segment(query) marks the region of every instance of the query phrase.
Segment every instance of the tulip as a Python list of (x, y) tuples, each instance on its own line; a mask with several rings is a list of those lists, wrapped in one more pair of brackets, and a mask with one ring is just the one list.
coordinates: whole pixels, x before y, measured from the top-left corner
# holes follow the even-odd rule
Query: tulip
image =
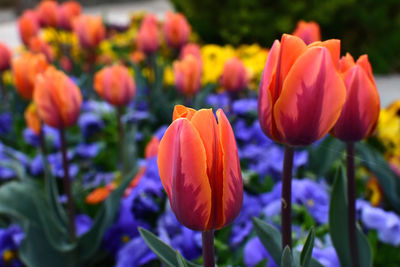
[(78, 118), (82, 101), (82, 97), (79, 89), (69, 77), (62, 72), (57, 70), (53, 67), (49, 67), (44, 73), (37, 76), (35, 83), (34, 95), (33, 96), (35, 102), (40, 116), (44, 123), (55, 128), (63, 128), (71, 126), (75, 124)]
[(231, 92), (237, 92), (243, 89), (247, 86), (248, 80), (245, 67), (243, 63), (240, 59), (236, 58), (232, 58), (232, 59), (226, 61), (224, 66), (223, 71), (220, 82), (223, 87), (227, 90)]
[(190, 54), (194, 56), (201, 64), (201, 68), (203, 66), (203, 62), (201, 52), (200, 46), (194, 43), (190, 43), (183, 46), (180, 52), (180, 56), (179, 57), (181, 60)]
[(4, 44), (0, 42), (0, 75), (1, 77), (1, 73), (8, 69), (9, 69), (10, 65), (11, 57), (11, 52), (9, 48)]
[(105, 100), (111, 104), (118, 106), (125, 106), (131, 101), (135, 94), (136, 90), (134, 81), (132, 77), (129, 73), (127, 67), (120, 65), (112, 65), (114, 66), (104, 68), (96, 73), (94, 80), (94, 88), (97, 93)]
[(276, 40), (271, 49), (263, 72), (259, 88), (258, 109), (260, 124), (265, 134), (275, 141), (292, 146), (306, 146), (320, 139), (333, 127), (340, 115), (341, 109), (346, 99), (346, 89), (337, 68), (340, 51), (340, 40), (330, 40), (323, 42), (317, 42), (307, 46), (299, 37), (283, 34), (281, 42)]
[(29, 129), (30, 129), (37, 135), (39, 135), (41, 131), (42, 124), (37, 110), (36, 105), (32, 102), (27, 108), (25, 111), (24, 116), (26, 123)]
[(380, 102), (378, 93), (372, 73), (372, 69), (368, 59), (367, 55), (361, 56), (355, 64), (353, 57), (348, 53), (346, 56), (341, 59), (339, 65), (342, 72), (344, 81), (347, 91), (347, 97), (340, 116), (331, 132), (336, 137), (345, 142), (354, 142), (359, 141), (370, 136), (375, 128), (379, 117), (380, 109)]
[(60, 7), (59, 12), (59, 27), (66, 30), (71, 30), (72, 28), (72, 24), (73, 20), (81, 14), (82, 9), (81, 4), (75, 1), (68, 1), (63, 3)]
[(53, 61), (55, 56), (53, 48), (44, 40), (37, 36), (30, 38), (29, 47), (30, 51), (36, 53), (42, 53), (46, 58), (49, 63)]
[(155, 16), (151, 14), (146, 16), (143, 20), (138, 32), (136, 39), (136, 43), (139, 50), (147, 54), (151, 54), (155, 53), (158, 49), (159, 45), (159, 36), (157, 20)]
[(18, 27), (20, 35), (20, 37), (22, 41), (25, 45), (28, 45), (30, 40), (32, 37), (37, 35), (40, 29), (38, 19), (35, 12), (31, 10), (26, 10), (18, 20)]
[(18, 92), (23, 98), (28, 99), (32, 99), (34, 87), (35, 80), (37, 75), (44, 72), (48, 66), (45, 56), (41, 54), (33, 54), (28, 52), (17, 58), (12, 61), (12, 69), (13, 73), (14, 83)]
[(106, 31), (101, 16), (81, 15), (74, 19), (73, 24), (73, 29), (78, 38), (81, 47), (85, 49), (93, 49), (98, 46), (98, 45), (105, 37)]
[(173, 67), (175, 80), (175, 84), (179, 91), (186, 96), (191, 97), (200, 89), (201, 85), (201, 80), (202, 72), (201, 63), (192, 55), (187, 55), (184, 59), (180, 61), (176, 61), (173, 63)]
[(146, 159), (151, 158), (157, 156), (158, 152), (158, 150), (160, 142), (159, 138), (158, 138), (155, 136), (153, 136), (149, 143), (146, 145), (145, 150), (145, 157)]
[(320, 29), (319, 25), (315, 22), (311, 21), (312, 22), (307, 22), (300, 20), (302, 21), (299, 21), (295, 30), (292, 34), (300, 38), (308, 45), (314, 42), (319, 41), (321, 40), (321, 36)]
[(36, 10), (40, 24), (45, 27), (52, 27), (54, 28), (58, 26), (59, 22), (59, 7), (57, 1), (47, 0), (45, 1), (40, 2)]
[(188, 41), (191, 29), (191, 28), (186, 19), (182, 14), (178, 13), (167, 12), (165, 21), (163, 26), (163, 30), (166, 41), (169, 46), (173, 48), (178, 49), (182, 47)]
[(223, 111), (219, 109), (216, 114), (217, 122), (211, 109), (204, 109), (197, 111), (179, 105), (174, 108), (174, 120), (165, 133), (159, 145), (158, 158), (158, 164), (161, 180), (170, 201), (172, 209), (180, 223), (191, 229), (204, 231), (215, 229), (220, 229), (229, 224), (234, 220), (241, 210), (243, 194), (243, 187), (236, 143), (231, 126)]

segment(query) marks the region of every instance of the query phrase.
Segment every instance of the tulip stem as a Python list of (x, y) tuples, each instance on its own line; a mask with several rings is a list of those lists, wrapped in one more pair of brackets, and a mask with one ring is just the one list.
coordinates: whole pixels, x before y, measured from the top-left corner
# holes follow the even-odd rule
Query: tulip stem
[(284, 158), (282, 180), (282, 203), (281, 207), (282, 225), (282, 250), (288, 245), (291, 250), (292, 246), (291, 217), (291, 200), (292, 174), (294, 151), (294, 147), (289, 146), (285, 146)]
[(46, 147), (45, 138), (45, 134), (43, 130), (43, 125), (44, 127), (43, 123), (41, 123), (39, 135), (40, 148), (43, 156), (44, 158), (46, 155)]
[(121, 176), (124, 170), (124, 155), (123, 151), (124, 137), (124, 133), (122, 121), (122, 107), (117, 106), (119, 107), (115, 108), (117, 109), (117, 119), (118, 137), (118, 148), (120, 168)]
[(203, 263), (204, 267), (215, 267), (214, 247), (214, 230), (208, 230), (202, 232), (202, 238), (203, 258)]
[(352, 267), (359, 267), (359, 262), (357, 241), (356, 232), (356, 222), (355, 199), (356, 195), (355, 172), (354, 160), (355, 150), (355, 146), (353, 142), (348, 142), (347, 145), (347, 187), (348, 209), (348, 227), (350, 250), (352, 261)]
[(69, 166), (67, 156), (67, 150), (65, 136), (65, 130), (63, 126), (61, 126), (59, 130), (61, 142), (61, 148), (63, 161), (64, 175), (63, 183), (64, 185), (64, 191), (66, 195), (67, 199), (67, 210), (69, 222), (69, 234), (70, 240), (71, 242), (75, 241), (76, 237), (75, 224), (75, 211), (71, 190), (71, 184), (69, 172)]

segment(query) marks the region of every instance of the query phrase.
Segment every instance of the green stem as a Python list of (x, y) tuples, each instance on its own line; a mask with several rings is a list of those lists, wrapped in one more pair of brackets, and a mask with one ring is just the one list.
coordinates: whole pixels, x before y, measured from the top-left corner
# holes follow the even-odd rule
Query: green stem
[(122, 107), (118, 106), (117, 108), (116, 106), (117, 112), (117, 121), (118, 139), (118, 148), (120, 168), (121, 175), (122, 175), (124, 170), (125, 170), (124, 161), (124, 155), (123, 151), (124, 147), (123, 148), (124, 140), (124, 133), (122, 121)]
[(292, 239), (291, 224), (292, 226), (291, 219), (291, 202), (292, 172), (294, 152), (294, 147), (288, 146), (286, 145), (285, 147), (283, 169), (282, 180), (282, 203), (281, 207), (282, 225), (282, 250), (287, 246), (292, 250)]
[(214, 230), (210, 230), (206, 231), (202, 231), (202, 239), (203, 257), (203, 263), (204, 267), (215, 267), (214, 245)]

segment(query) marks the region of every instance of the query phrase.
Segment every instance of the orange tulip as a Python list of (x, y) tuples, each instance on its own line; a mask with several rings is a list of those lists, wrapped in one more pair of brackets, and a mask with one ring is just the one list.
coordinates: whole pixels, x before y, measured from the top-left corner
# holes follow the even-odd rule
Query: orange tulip
[(55, 1), (50, 0), (46, 0), (39, 3), (36, 10), (40, 24), (45, 27), (57, 27), (59, 23), (59, 6), (57, 2)]
[(4, 44), (0, 42), (0, 74), (4, 71), (8, 69), (10, 66), (11, 56), (11, 52), (9, 48)]
[(158, 152), (159, 144), (160, 144), (160, 140), (155, 136), (153, 136), (149, 143), (146, 145), (145, 150), (145, 157), (146, 159), (157, 156)]
[(30, 51), (36, 53), (42, 53), (46, 58), (49, 63), (53, 61), (55, 56), (53, 48), (44, 40), (41, 38), (37, 36), (30, 38), (29, 47)]
[(236, 58), (232, 58), (232, 59), (226, 61), (220, 81), (222, 86), (227, 90), (232, 92), (236, 92), (241, 90), (245, 88), (247, 86), (248, 80), (246, 71), (245, 67), (243, 63), (240, 59)]
[(187, 96), (192, 96), (199, 90), (201, 86), (201, 82), (202, 70), (201, 64), (194, 56), (189, 54), (184, 59), (180, 61), (176, 61), (173, 63), (173, 67), (175, 80), (175, 84), (180, 92)]
[(35, 12), (31, 10), (26, 10), (18, 20), (18, 27), (20, 35), (21, 41), (26, 45), (28, 45), (30, 40), (32, 37), (37, 35), (40, 29), (38, 19)]
[(62, 128), (72, 126), (78, 119), (82, 101), (82, 97), (79, 89), (69, 77), (62, 72), (57, 70), (53, 67), (49, 67), (44, 73), (37, 76), (35, 83), (35, 88), (33, 97), (37, 107), (40, 118), (42, 119), (44, 123), (55, 128)]
[(340, 116), (331, 133), (336, 137), (345, 142), (355, 142), (368, 137), (371, 135), (375, 128), (379, 117), (380, 109), (380, 103), (379, 96), (374, 79), (371, 66), (366, 55), (362, 55), (355, 64), (353, 57), (348, 52), (345, 57), (342, 58), (339, 65), (342, 72), (347, 91), (347, 97)]
[(136, 90), (135, 83), (132, 77), (129, 73), (127, 67), (120, 65), (112, 65), (114, 66), (104, 68), (96, 73), (94, 80), (94, 88), (97, 93), (105, 100), (110, 103), (116, 106), (123, 106), (128, 104), (132, 99), (135, 95)]
[(106, 30), (101, 17), (99, 16), (84, 15), (80, 15), (74, 19), (73, 24), (73, 29), (78, 38), (81, 47), (87, 49), (93, 49), (105, 38)]
[(147, 54), (151, 54), (157, 51), (159, 46), (159, 37), (158, 26), (156, 17), (152, 14), (148, 14), (143, 20), (138, 32), (136, 39), (136, 43), (139, 50)]
[(174, 120), (165, 133), (159, 145), (158, 164), (161, 181), (170, 201), (171, 207), (180, 223), (191, 229), (204, 231), (214, 229), (220, 229), (229, 224), (235, 219), (241, 210), (243, 197), (243, 186), (236, 142), (230, 123), (221, 109), (216, 112), (217, 122), (211, 109), (202, 109), (198, 111), (179, 105), (174, 108)]
[(308, 145), (321, 138), (333, 127), (340, 115), (341, 110), (346, 98), (346, 89), (342, 79), (337, 69), (340, 52), (340, 40), (330, 40), (323, 42), (316, 42), (308, 46), (299, 38), (291, 35), (284, 34), (280, 43), (277, 39), (270, 50), (262, 76), (259, 88), (258, 108), (259, 120), (264, 133), (272, 139), (278, 142), (293, 146), (302, 145)]
[(75, 1), (68, 1), (63, 3), (60, 7), (59, 12), (59, 27), (66, 30), (71, 30), (72, 28), (72, 24), (73, 20), (81, 14), (81, 10), (82, 10), (81, 4)]
[(23, 98), (27, 99), (31, 99), (33, 94), (35, 80), (37, 75), (45, 71), (48, 66), (45, 56), (42, 54), (34, 54), (27, 52), (12, 61), (12, 69), (13, 73), (14, 83), (18, 92)]
[(36, 106), (32, 101), (26, 109), (24, 115), (25, 120), (27, 125), (34, 133), (38, 135), (40, 133), (42, 125)]
[(307, 22), (300, 20), (302, 21), (299, 21), (295, 30), (292, 34), (302, 39), (307, 45), (317, 41), (321, 41), (321, 36), (320, 29), (319, 25), (315, 22), (311, 21), (312, 22)]
[(179, 57), (181, 60), (185, 58), (186, 56), (190, 54), (194, 56), (201, 64), (201, 68), (203, 66), (203, 62), (201, 52), (200, 46), (194, 43), (190, 43), (183, 46), (180, 52), (180, 57)]
[(178, 13), (166, 12), (166, 18), (164, 23), (163, 28), (164, 35), (168, 45), (174, 48), (178, 49), (182, 47), (188, 41), (191, 29), (191, 28), (186, 19), (182, 14)]

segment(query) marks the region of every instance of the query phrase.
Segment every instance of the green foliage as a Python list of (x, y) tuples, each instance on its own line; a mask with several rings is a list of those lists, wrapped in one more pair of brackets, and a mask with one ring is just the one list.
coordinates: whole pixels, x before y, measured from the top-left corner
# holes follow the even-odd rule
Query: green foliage
[(342, 40), (342, 51), (352, 53), (355, 57), (365, 53), (369, 55), (375, 71), (379, 72), (400, 71), (400, 36), (398, 32), (400, 25), (400, 2), (396, 0), (388, 0), (377, 2), (373, 0), (329, 0), (325, 1), (285, 0), (280, 1), (266, 0), (222, 0), (218, 1), (208, 0), (199, 1), (193, 0), (172, 0), (177, 10), (183, 12), (187, 17), (193, 28), (206, 43), (230, 43), (236, 45), (256, 42), (264, 46), (271, 46), (274, 39), (280, 38), (281, 34), (293, 32), (297, 22), (302, 19), (308, 21), (313, 20), (319, 23), (321, 27), (323, 39), (338, 38)]

